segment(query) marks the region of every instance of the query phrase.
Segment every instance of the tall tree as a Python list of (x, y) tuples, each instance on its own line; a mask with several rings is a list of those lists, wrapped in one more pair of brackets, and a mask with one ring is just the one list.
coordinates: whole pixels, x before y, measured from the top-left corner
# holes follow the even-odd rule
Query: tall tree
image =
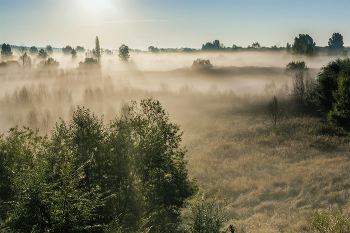
[(99, 62), (100, 62), (101, 54), (101, 50), (99, 40), (99, 39), (96, 35), (95, 43), (95, 47), (94, 54), (96, 57), (98, 61)]
[(20, 66), (21, 64), (23, 68), (30, 67), (31, 67), (31, 57), (27, 54), (27, 50), (26, 47), (22, 46), (21, 45), (19, 52), (20, 53), (19, 60)]
[(311, 37), (307, 34), (299, 34), (299, 37), (295, 37), (294, 42), (294, 43), (292, 46), (292, 53), (298, 55), (316, 56), (316, 44)]
[(332, 37), (329, 39), (328, 44), (328, 51), (329, 55), (337, 55), (341, 54), (344, 48), (343, 37), (340, 33), (333, 33)]
[(38, 49), (34, 46), (32, 46), (32, 48), (31, 46), (29, 50), (32, 55), (37, 54), (38, 53)]
[(127, 62), (129, 60), (130, 56), (129, 51), (129, 47), (123, 44), (119, 47), (118, 56), (121, 61), (125, 61)]
[(3, 59), (7, 59), (11, 58), (13, 54), (11, 50), (11, 48), (9, 44), (5, 44), (5, 42), (2, 46), (1, 51), (1, 58)]

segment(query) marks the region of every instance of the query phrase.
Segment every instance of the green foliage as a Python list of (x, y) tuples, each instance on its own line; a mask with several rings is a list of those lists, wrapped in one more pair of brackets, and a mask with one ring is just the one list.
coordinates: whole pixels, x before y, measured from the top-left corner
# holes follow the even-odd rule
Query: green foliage
[(316, 45), (312, 38), (307, 34), (299, 34), (299, 37), (295, 37), (294, 42), (294, 43), (292, 46), (292, 53), (298, 55), (316, 56)]
[(202, 59), (198, 59), (194, 60), (192, 65), (192, 69), (199, 70), (209, 70), (213, 68), (213, 65), (211, 64), (209, 58), (208, 60)]
[(329, 39), (328, 44), (328, 54), (331, 55), (338, 55), (342, 53), (344, 48), (343, 36), (339, 33), (333, 33), (332, 37)]
[(118, 54), (118, 56), (121, 61), (125, 61), (125, 62), (129, 61), (130, 57), (129, 51), (129, 47), (123, 44), (119, 47)]
[(293, 61), (291, 62), (286, 65), (286, 69), (285, 70), (286, 72), (291, 71), (296, 72), (294, 71), (302, 70), (300, 71), (306, 70), (308, 69), (305, 62), (303, 61)]
[(48, 55), (46, 51), (44, 49), (40, 49), (38, 53), (38, 56), (43, 59), (46, 59)]
[(317, 92), (317, 99), (321, 107), (323, 112), (327, 114), (327, 113), (333, 109), (333, 103), (337, 102), (333, 93), (338, 90), (338, 85), (340, 77), (345, 77), (349, 75), (350, 71), (350, 61), (349, 57), (344, 59), (338, 59), (329, 63), (324, 67), (322, 67), (321, 71), (318, 75), (316, 82), (316, 87), (315, 91)]
[(3, 59), (7, 59), (12, 57), (13, 53), (11, 50), (11, 46), (8, 44), (4, 43), (1, 48), (1, 58)]
[(51, 138), (41, 137), (27, 127), (23, 130), (11, 129), (7, 138), (0, 137), (0, 174), (5, 177), (0, 180), (0, 200), (1, 220), (8, 223), (4, 226), (20, 232), (100, 232), (104, 231), (141, 232), (174, 232), (180, 223), (180, 211), (186, 199), (197, 191), (196, 185), (188, 179), (184, 156), (186, 151), (180, 148), (181, 136), (178, 125), (169, 122), (169, 118), (158, 101), (147, 99), (138, 104), (134, 102), (124, 110), (124, 115), (114, 120), (107, 126), (87, 109), (78, 107), (70, 122), (62, 122), (56, 125)]
[(188, 201), (188, 205), (191, 212), (191, 214), (184, 219), (188, 220), (185, 227), (184, 232), (195, 233), (212, 233), (227, 232), (226, 230), (222, 231), (224, 224), (229, 221), (226, 217), (227, 205), (226, 199), (222, 205), (217, 203), (217, 194), (208, 198), (207, 193), (203, 193), (197, 193), (195, 197), (192, 200)]
[(310, 229), (321, 233), (332, 232), (337, 233), (341, 233), (350, 232), (350, 213), (343, 213), (343, 211), (338, 202), (336, 197), (333, 194), (333, 197), (337, 205), (338, 209), (334, 210), (331, 209), (322, 211), (316, 210), (314, 211), (309, 215), (309, 219), (308, 224)]
[(350, 129), (350, 76), (346, 76), (344, 77), (340, 77), (338, 80), (338, 90), (334, 91), (333, 95), (335, 102), (332, 107), (333, 107), (331, 111), (328, 114), (328, 120), (333, 123), (334, 123), (339, 126), (343, 127), (347, 129)]

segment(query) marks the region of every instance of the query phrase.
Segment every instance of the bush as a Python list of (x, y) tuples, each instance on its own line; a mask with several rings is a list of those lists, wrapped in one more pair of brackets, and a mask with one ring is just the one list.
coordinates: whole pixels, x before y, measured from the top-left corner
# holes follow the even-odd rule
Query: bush
[(291, 62), (286, 65), (286, 69), (285, 70), (286, 72), (293, 71), (308, 70), (308, 69), (305, 62), (303, 61), (293, 61)]
[(201, 59), (198, 59), (194, 60), (192, 65), (192, 69), (199, 70), (208, 70), (213, 68), (213, 65), (211, 64), (209, 59), (207, 60)]
[(317, 99), (322, 109), (321, 110), (326, 114), (333, 109), (333, 103), (337, 102), (333, 93), (338, 90), (338, 86), (340, 77), (345, 77), (349, 76), (350, 72), (350, 61), (349, 57), (344, 59), (338, 59), (329, 63), (324, 67), (322, 67), (321, 71), (318, 75), (318, 77), (316, 81), (316, 85)]
[(226, 230), (222, 231), (221, 230), (224, 226), (224, 224), (229, 221), (226, 217), (226, 213), (227, 201), (222, 205), (217, 204), (217, 194), (208, 198), (207, 193), (197, 193), (193, 200), (188, 202), (189, 208), (191, 212), (190, 216), (184, 218), (189, 221), (186, 224), (184, 232), (193, 233), (212, 233), (227, 232)]
[(345, 76), (347, 77), (340, 77), (338, 83), (338, 90), (334, 91), (333, 94), (335, 102), (332, 109), (328, 114), (328, 120), (333, 123), (339, 126), (343, 127), (347, 129), (350, 129), (350, 76)]
[(320, 211), (316, 210), (309, 215), (309, 219), (308, 224), (310, 229), (319, 232), (323, 233), (328, 232), (337, 232), (341, 233), (350, 232), (350, 213), (344, 213), (339, 205), (337, 200), (335, 196), (333, 195), (334, 200), (337, 204), (338, 208), (337, 210), (328, 210)]

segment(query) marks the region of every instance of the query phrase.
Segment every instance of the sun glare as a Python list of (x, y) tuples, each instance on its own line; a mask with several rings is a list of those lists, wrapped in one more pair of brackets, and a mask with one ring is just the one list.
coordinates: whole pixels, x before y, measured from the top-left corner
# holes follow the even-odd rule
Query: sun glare
[(102, 13), (107, 10), (111, 9), (113, 6), (110, 0), (80, 0), (81, 5), (85, 8), (86, 11), (93, 14), (98, 14)]

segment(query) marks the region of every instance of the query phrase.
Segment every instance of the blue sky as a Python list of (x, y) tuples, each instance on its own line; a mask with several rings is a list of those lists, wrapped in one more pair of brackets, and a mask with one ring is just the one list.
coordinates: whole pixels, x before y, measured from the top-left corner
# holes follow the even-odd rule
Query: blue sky
[(248, 0), (242, 1), (212, 0), (51, 0), (0, 0), (0, 43), (19, 44), (42, 47), (49, 44), (55, 47), (62, 47), (67, 45), (93, 47), (95, 36), (100, 38), (101, 47), (113, 49), (125, 44), (132, 48), (146, 49), (150, 45), (158, 47), (183, 47), (200, 48), (203, 43), (218, 39), (226, 46), (239, 45), (245, 47), (257, 41), (264, 46), (280, 45), (285, 46), (287, 42), (292, 43), (297, 34), (308, 34), (313, 38), (317, 45), (325, 46), (333, 32), (340, 32), (343, 36), (345, 45), (350, 47), (350, 0), (296, 0), (292, 1), (280, 0)]

